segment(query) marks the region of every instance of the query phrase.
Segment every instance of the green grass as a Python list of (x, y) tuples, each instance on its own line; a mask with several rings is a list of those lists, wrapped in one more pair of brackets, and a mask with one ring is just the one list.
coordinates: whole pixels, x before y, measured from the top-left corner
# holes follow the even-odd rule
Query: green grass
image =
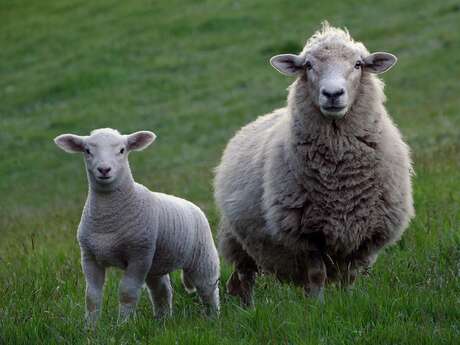
[[(88, 2), (81, 0), (41, 1), (4, 0), (0, 4), (0, 252), (0, 344), (309, 344), (458, 344), (460, 331), (460, 7), (457, 1), (400, 0), (306, 1), (122, 1), (108, 0)], [(240, 126), (285, 103), (286, 88), (291, 81), (277, 73), (268, 64), (269, 57), (278, 53), (300, 51), (302, 44), (323, 19), (349, 28), (354, 37), (365, 42), (371, 51), (386, 50), (399, 56), (399, 65), (384, 76), (389, 110), (414, 151), (416, 175), (414, 187), (417, 216), (399, 244), (382, 254), (370, 277), (361, 279), (351, 294), (328, 288), (325, 306), (304, 298), (300, 290), (265, 277), (258, 281), (255, 310), (242, 310), (234, 299), (222, 292), (222, 316), (217, 320), (204, 319), (196, 297), (186, 295), (174, 274), (174, 317), (162, 324), (154, 322), (145, 292), (141, 299), (137, 319), (119, 328), (116, 323), (118, 271), (110, 273), (105, 292), (103, 315), (97, 333), (83, 331), (84, 281), (79, 264), (79, 252), (75, 234), (87, 187), (82, 161), (78, 157), (66, 155), (56, 148), (51, 139), (64, 132), (87, 133), (94, 128), (108, 126), (127, 132), (143, 129), (154, 130), (159, 138), (149, 150), (130, 156), (136, 179), (152, 189), (186, 197), (202, 207), (215, 230), (218, 219), (212, 196), (212, 168), (216, 166), (224, 145)], [(230, 268), (223, 264), (222, 282), (230, 275)]]

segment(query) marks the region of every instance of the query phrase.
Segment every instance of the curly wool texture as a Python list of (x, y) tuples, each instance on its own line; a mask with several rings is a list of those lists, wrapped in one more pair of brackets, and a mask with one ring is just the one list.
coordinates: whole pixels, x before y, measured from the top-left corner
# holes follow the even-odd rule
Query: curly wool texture
[(195, 279), (204, 279), (193, 283), (200, 285), (207, 284), (213, 286), (218, 279), (219, 273), (219, 261), (212, 237), (210, 227), (204, 214), (197, 206), (183, 199), (165, 194), (152, 192), (145, 187), (132, 181), (126, 181), (117, 190), (110, 193), (97, 193), (90, 189), (83, 213), (78, 232), (78, 237), (82, 250), (93, 257), (105, 267), (114, 266), (125, 270), (129, 261), (134, 261), (147, 257), (153, 257), (149, 275), (160, 276), (181, 268), (186, 272), (193, 275)]
[[(247, 254), (261, 269), (275, 274), (278, 278), (304, 284), (308, 267), (307, 252), (320, 251), (325, 259), (329, 282), (339, 278), (340, 272), (350, 267), (358, 268), (371, 265), (382, 248), (398, 240), (414, 215), (411, 182), (412, 167), (408, 148), (384, 107), (383, 83), (374, 75), (363, 72), (355, 101), (345, 118), (339, 121), (326, 120), (310, 100), (307, 81), (302, 75), (290, 86), (287, 106), (259, 118), (241, 129), (230, 141), (216, 170), (215, 196), (221, 215), (219, 235), (221, 252), (226, 259), (237, 266)], [(347, 32), (327, 26), (308, 41), (303, 52), (326, 45), (352, 45), (364, 53), (368, 53), (362, 44), (353, 41)]]
[[(78, 230), (78, 239), (81, 247), (83, 268), (87, 281), (87, 305), (100, 305), (101, 286), (97, 282), (103, 280), (100, 268), (117, 267), (125, 270), (125, 277), (122, 281), (120, 289), (120, 300), (123, 305), (128, 305), (127, 311), (121, 310), (121, 316), (127, 316), (137, 301), (140, 284), (146, 283), (150, 290), (157, 318), (171, 314), (172, 289), (168, 273), (182, 268), (182, 280), (189, 293), (195, 290), (212, 312), (218, 312), (219, 308), (218, 281), (219, 277), (219, 259), (207, 218), (199, 207), (186, 200), (166, 194), (154, 192), (133, 180), (127, 158), (118, 174), (120, 175), (113, 190), (103, 191), (96, 187), (88, 169), (89, 191)], [(119, 133), (108, 129), (104, 129), (91, 134), (100, 135), (100, 141), (105, 138), (120, 137)]]

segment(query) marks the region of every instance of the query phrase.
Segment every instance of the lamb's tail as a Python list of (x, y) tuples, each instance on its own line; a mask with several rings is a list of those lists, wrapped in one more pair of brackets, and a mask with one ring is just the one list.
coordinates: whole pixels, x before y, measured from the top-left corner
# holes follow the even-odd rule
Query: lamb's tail
[(186, 274), (182, 271), (181, 274), (181, 278), (182, 284), (185, 290), (190, 294), (195, 292), (196, 290), (195, 286), (192, 283), (188, 278)]

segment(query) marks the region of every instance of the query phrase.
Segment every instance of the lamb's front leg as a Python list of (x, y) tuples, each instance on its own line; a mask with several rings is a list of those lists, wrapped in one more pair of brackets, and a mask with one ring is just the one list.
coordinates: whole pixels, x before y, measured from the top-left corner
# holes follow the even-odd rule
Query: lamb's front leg
[(120, 295), (119, 315), (118, 322), (121, 323), (126, 322), (135, 311), (142, 287), (144, 283), (152, 261), (150, 257), (147, 259), (136, 260), (129, 263), (121, 282), (119, 291)]
[(99, 265), (92, 257), (82, 254), (82, 267), (86, 282), (86, 294), (85, 292), (86, 306), (85, 321), (86, 327), (91, 328), (95, 326), (100, 314), (103, 291), (103, 287), (105, 279), (105, 268)]

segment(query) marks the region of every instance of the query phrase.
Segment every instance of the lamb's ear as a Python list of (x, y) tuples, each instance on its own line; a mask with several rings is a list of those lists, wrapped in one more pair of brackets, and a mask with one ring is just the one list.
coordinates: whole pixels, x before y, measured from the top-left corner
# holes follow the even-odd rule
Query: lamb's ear
[(299, 74), (302, 70), (305, 64), (305, 58), (298, 55), (290, 54), (282, 54), (274, 56), (270, 59), (270, 64), (277, 70), (281, 73), (288, 76), (295, 76)]
[(63, 134), (61, 135), (60, 135), (54, 139), (55, 144), (63, 150), (69, 153), (75, 153), (82, 152), (84, 149), (84, 137), (72, 134)]
[(377, 52), (371, 54), (364, 58), (364, 62), (363, 69), (367, 72), (376, 74), (380, 74), (385, 72), (395, 65), (397, 61), (397, 57), (392, 54), (384, 52)]
[(156, 135), (152, 132), (148, 131), (140, 131), (134, 133), (127, 136), (127, 147), (128, 151), (140, 151), (144, 149), (148, 146), (156, 139)]

